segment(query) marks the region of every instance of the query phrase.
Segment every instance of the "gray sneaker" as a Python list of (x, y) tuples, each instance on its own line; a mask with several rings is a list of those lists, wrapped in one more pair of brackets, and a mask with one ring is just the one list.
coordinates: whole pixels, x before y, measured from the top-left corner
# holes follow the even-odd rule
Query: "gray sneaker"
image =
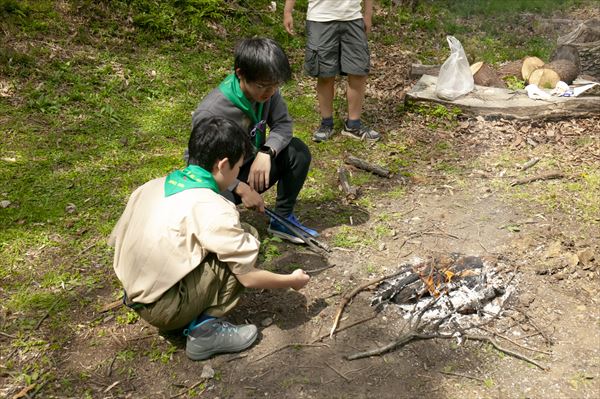
[(236, 326), (221, 319), (213, 319), (201, 324), (188, 333), (186, 345), (186, 356), (192, 360), (202, 360), (207, 359), (218, 353), (237, 352), (245, 350), (253, 344), (258, 335), (258, 330), (256, 326), (251, 324)]
[(361, 140), (365, 140), (374, 142), (380, 140), (381, 136), (378, 132), (371, 129), (366, 126), (367, 125), (362, 124), (360, 128), (354, 128), (352, 129), (348, 127), (346, 123), (344, 123), (344, 127), (342, 131), (342, 135), (353, 138)]
[(321, 142), (329, 139), (334, 134), (334, 130), (333, 127), (332, 127), (321, 125), (315, 132), (312, 139), (316, 142)]

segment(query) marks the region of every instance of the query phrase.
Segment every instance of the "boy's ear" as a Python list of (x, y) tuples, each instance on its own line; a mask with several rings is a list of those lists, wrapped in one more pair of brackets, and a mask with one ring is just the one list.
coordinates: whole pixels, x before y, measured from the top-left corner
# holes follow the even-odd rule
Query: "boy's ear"
[(241, 69), (240, 68), (236, 68), (235, 71), (235, 73), (238, 78), (238, 79), (242, 79), (243, 78), (243, 74)]
[(223, 170), (227, 165), (229, 168), (229, 160), (227, 157), (216, 161), (215, 163), (214, 172), (217, 172)]

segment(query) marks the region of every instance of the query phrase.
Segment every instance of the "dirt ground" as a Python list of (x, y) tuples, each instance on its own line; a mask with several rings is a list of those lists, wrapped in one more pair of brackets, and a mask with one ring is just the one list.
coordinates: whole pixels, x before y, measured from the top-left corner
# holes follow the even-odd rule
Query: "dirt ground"
[[(371, 236), (375, 225), (384, 220), (390, 231), (371, 246), (354, 249), (336, 248), (325, 258), (298, 246), (284, 245), (285, 253), (269, 266), (275, 270), (285, 270), (291, 264), (316, 271), (305, 290), (250, 291), (230, 319), (235, 322), (251, 322), (260, 326), (260, 341), (241, 355), (224, 355), (202, 362), (191, 362), (184, 356), (184, 340), (171, 340), (177, 348), (165, 362), (138, 359), (151, 348), (167, 349), (170, 344), (142, 321), (126, 326), (116, 324), (110, 317), (78, 335), (69, 347), (62, 367), (65, 377), (86, 371), (88, 379), (81, 383), (103, 397), (191, 397), (202, 392), (201, 397), (218, 398), (274, 397), (279, 398), (409, 398), (430, 395), (441, 398), (596, 398), (600, 391), (600, 315), (596, 293), (599, 280), (598, 256), (599, 230), (560, 213), (527, 201), (511, 199), (503, 189), (495, 188), (494, 179), (484, 176), (499, 174), (498, 166), (484, 164), (481, 170), (466, 172), (459, 181), (432, 172), (428, 164), (418, 165), (411, 180), (399, 177), (378, 180), (371, 188), (383, 193), (399, 185), (406, 185), (406, 195), (398, 199), (382, 196), (372, 210), (338, 202), (321, 205), (317, 212), (349, 214), (359, 235)], [(352, 361), (343, 357), (397, 340), (402, 318), (390, 306), (377, 315), (369, 304), (372, 291), (362, 291), (346, 307), (339, 327), (376, 315), (372, 319), (337, 333), (333, 339), (316, 340), (328, 332), (342, 295), (365, 281), (391, 273), (413, 256), (423, 257), (456, 252), (493, 258), (505, 273), (516, 271), (516, 292), (502, 314), (481, 333), (495, 337), (499, 345), (538, 361), (546, 370), (494, 349), (487, 343), (471, 341), (459, 345), (455, 340), (419, 340), (383, 355)], [(469, 131), (438, 131), (442, 135), (454, 135), (453, 142), (460, 155), (457, 164), (471, 162), (476, 156), (497, 159), (495, 154), (508, 152), (520, 159), (532, 149), (507, 147), (504, 142), (515, 142), (512, 133), (486, 141), (480, 138), (501, 122), (473, 121)], [(599, 119), (576, 121), (580, 134), (597, 135), (600, 130)], [(320, 225), (317, 219), (309, 221), (323, 232), (323, 240), (327, 242), (340, 226)], [(552, 181), (531, 182), (529, 190), (545, 190)], [(575, 155), (574, 137), (559, 143)], [(532, 137), (547, 130), (547, 124), (529, 129)], [(598, 140), (584, 151), (599, 156)], [(423, 131), (421, 139), (435, 140), (436, 132)], [(121, 351), (132, 350), (134, 359), (122, 359)], [(202, 372), (216, 372), (213, 378), (202, 378)], [(555, 144), (548, 142), (544, 151), (551, 153)], [(252, 215), (244, 210), (243, 217), (252, 220)], [(303, 202), (301, 210), (315, 205)], [(264, 223), (254, 220), (264, 233)], [(569, 261), (578, 253), (580, 262)], [(419, 132), (412, 132), (414, 140), (419, 140)], [(407, 134), (402, 125), (397, 134)], [(585, 251), (596, 255), (591, 261)]]
[[(538, 181), (519, 188), (507, 188), (507, 180), (520, 174), (516, 165), (537, 155), (552, 159), (559, 156), (567, 173), (580, 164), (597, 169), (600, 165), (600, 118), (560, 122), (529, 122), (462, 120), (451, 128), (427, 129), (427, 118), (404, 117), (395, 112), (402, 91), (410, 82), (384, 87), (385, 74), (374, 76), (367, 113), (378, 118), (391, 149), (396, 142), (432, 147), (443, 140), (455, 150), (441, 158), (420, 161), (406, 167), (411, 179), (398, 174), (390, 179), (380, 178), (362, 187), (363, 192), (380, 192), (370, 209), (339, 201), (324, 204), (300, 203), (297, 212), (308, 225), (317, 227), (327, 243), (342, 227), (328, 224), (318, 215), (343, 214), (358, 236), (375, 238), (373, 245), (334, 249), (326, 258), (301, 247), (282, 244), (283, 254), (268, 267), (285, 272), (291, 263), (314, 273), (308, 286), (300, 292), (291, 290), (249, 291), (229, 320), (254, 323), (260, 327), (260, 339), (245, 353), (222, 355), (203, 362), (190, 362), (184, 354), (184, 339), (164, 338), (143, 321), (125, 325), (115, 321), (117, 310), (100, 313), (92, 306), (65, 347), (56, 368), (57, 378), (42, 390), (38, 397), (64, 397), (59, 388), (70, 382), (77, 392), (96, 398), (172, 398), (176, 397), (239, 398), (600, 398), (600, 310), (597, 289), (600, 279), (600, 220), (582, 221), (573, 209), (553, 208), (527, 199), (553, 185), (555, 181)], [(502, 273), (515, 273), (516, 291), (502, 314), (479, 333), (495, 338), (501, 346), (539, 362), (546, 370), (493, 348), (489, 343), (438, 339), (413, 342), (385, 354), (348, 362), (344, 357), (396, 341), (403, 319), (391, 306), (377, 314), (369, 304), (373, 291), (363, 290), (345, 308), (339, 328), (370, 318), (329, 338), (318, 339), (328, 333), (343, 295), (364, 282), (391, 273), (415, 255), (422, 258), (453, 252), (487, 257), (497, 262)], [(406, 72), (411, 58), (401, 52), (387, 51), (386, 67)], [(254, 223), (264, 235), (267, 226), (245, 210), (242, 217)], [(446, 173), (436, 167), (442, 161), (457, 167), (460, 172)], [(98, 293), (97, 305), (107, 303), (112, 291)], [(384, 223), (387, 234), (376, 236), (373, 229)], [(404, 196), (386, 195), (403, 186)], [(357, 155), (369, 148), (357, 146)], [(149, 362), (152, 353), (163, 354)]]

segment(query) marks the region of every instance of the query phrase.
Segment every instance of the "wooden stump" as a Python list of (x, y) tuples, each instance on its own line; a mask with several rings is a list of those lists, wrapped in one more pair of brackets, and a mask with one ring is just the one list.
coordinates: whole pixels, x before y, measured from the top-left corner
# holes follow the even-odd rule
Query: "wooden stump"
[(500, 79), (497, 73), (489, 64), (482, 62), (477, 62), (470, 67), (476, 85), (491, 87), (506, 88), (506, 84)]
[(575, 30), (564, 36), (558, 37), (558, 45), (564, 45), (569, 44), (577, 48), (580, 61), (580, 72), (592, 76), (597, 79), (600, 79), (600, 19), (591, 19), (579, 25)]
[(502, 65), (498, 70), (500, 79), (505, 79), (508, 77), (514, 77), (520, 80), (523, 80), (521, 71), (523, 63), (523, 60), (515, 60), (517, 61), (512, 61)]

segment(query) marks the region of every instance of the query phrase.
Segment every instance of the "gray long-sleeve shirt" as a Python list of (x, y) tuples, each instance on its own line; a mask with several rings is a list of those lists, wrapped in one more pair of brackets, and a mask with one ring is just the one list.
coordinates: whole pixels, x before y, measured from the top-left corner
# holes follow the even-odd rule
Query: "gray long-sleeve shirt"
[[(261, 120), (264, 120), (269, 128), (269, 132), (267, 137), (262, 137), (260, 145), (266, 145), (271, 148), (278, 154), (290, 143), (293, 133), (293, 125), (285, 101), (278, 90), (274, 95), (264, 103), (262, 116)], [(192, 125), (196, 126), (201, 119), (211, 116), (218, 116), (228, 118), (235, 122), (245, 131), (249, 134), (254, 126), (251, 120), (243, 111), (238, 108), (223, 94), (219, 88), (215, 88), (202, 100), (192, 115)], [(256, 110), (257, 103), (252, 103)]]

